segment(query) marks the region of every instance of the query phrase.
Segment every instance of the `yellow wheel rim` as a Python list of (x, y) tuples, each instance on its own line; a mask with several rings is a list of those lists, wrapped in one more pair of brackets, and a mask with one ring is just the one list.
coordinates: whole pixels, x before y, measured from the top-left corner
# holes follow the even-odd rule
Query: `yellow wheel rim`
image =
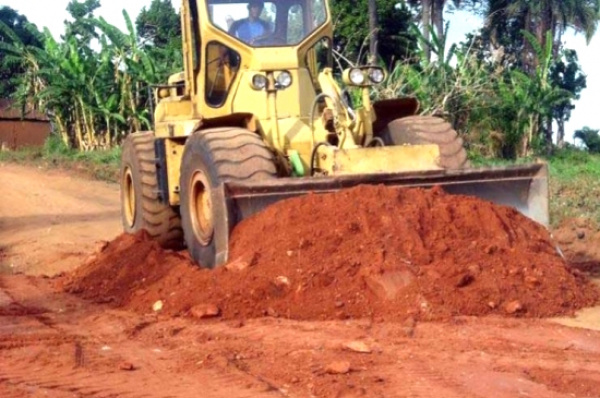
[(136, 214), (136, 203), (135, 190), (133, 180), (132, 172), (130, 167), (127, 167), (124, 172), (122, 184), (123, 188), (123, 208), (126, 222), (129, 228), (133, 228), (135, 222)]
[(214, 230), (210, 184), (204, 172), (200, 171), (196, 171), (192, 177), (190, 184), (190, 188), (189, 193), (190, 215), (195, 237), (204, 247), (211, 243)]

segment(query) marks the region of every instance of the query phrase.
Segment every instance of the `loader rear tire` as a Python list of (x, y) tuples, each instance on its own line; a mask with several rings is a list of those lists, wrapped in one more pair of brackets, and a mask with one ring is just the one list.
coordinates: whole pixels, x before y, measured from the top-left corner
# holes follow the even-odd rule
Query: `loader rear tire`
[(155, 138), (153, 132), (138, 132), (128, 136), (123, 144), (120, 174), (121, 196), (121, 210), (122, 222), (125, 232), (132, 234), (144, 230), (164, 248), (178, 249), (183, 247), (183, 233), (179, 213), (168, 204), (160, 203), (158, 195), (158, 185), (154, 144)]
[(463, 139), (459, 136), (449, 123), (440, 118), (429, 116), (411, 116), (397, 119), (389, 123), (385, 129), (377, 135), (382, 139), (386, 145), (410, 145), (437, 144), (440, 151), (440, 156), (439, 163), (441, 168), (448, 169), (460, 169), (469, 167), (469, 165)]
[(277, 172), (274, 157), (259, 135), (243, 128), (214, 128), (198, 131), (188, 138), (181, 163), (180, 196), (180, 207), (185, 240), (190, 255), (200, 266), (210, 268), (217, 266), (217, 236), (214, 232), (214, 218), (218, 216), (211, 201), (211, 192), (226, 181), (252, 181), (276, 178)]

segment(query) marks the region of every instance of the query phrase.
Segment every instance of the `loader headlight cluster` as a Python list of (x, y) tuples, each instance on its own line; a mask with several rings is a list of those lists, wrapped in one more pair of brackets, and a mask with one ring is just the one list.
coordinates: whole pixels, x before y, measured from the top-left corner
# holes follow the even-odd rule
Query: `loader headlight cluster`
[(382, 68), (370, 68), (368, 72), (370, 81), (375, 84), (379, 84), (383, 82), (385, 78), (385, 74)]
[(365, 77), (363, 71), (359, 69), (351, 69), (349, 75), (350, 82), (355, 85), (362, 85), (365, 81)]
[(262, 74), (255, 74), (252, 78), (252, 87), (257, 90), (263, 90), (266, 88), (268, 81), (266, 76)]
[(276, 80), (277, 88), (284, 89), (290, 87), (292, 83), (292, 78), (291, 74), (287, 71), (282, 71), (277, 75)]
[(280, 72), (275, 72), (257, 73), (252, 76), (250, 83), (253, 89), (260, 91), (267, 89), (270, 90), (269, 81), (271, 74), (274, 80), (274, 89), (278, 90), (282, 90), (290, 87), (293, 83), (293, 79), (291, 73), (287, 71), (278, 71)]
[(344, 83), (348, 85), (360, 86), (364, 87), (368, 86), (382, 83), (385, 79), (386, 75), (383, 69), (378, 67), (358, 67), (345, 70), (343, 76)]

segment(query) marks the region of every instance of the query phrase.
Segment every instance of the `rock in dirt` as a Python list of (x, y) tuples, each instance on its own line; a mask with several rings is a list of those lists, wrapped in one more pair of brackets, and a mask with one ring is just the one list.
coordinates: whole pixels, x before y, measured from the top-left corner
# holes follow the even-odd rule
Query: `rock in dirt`
[(290, 281), (287, 277), (283, 276), (280, 276), (275, 279), (275, 285), (279, 287), (289, 287), (290, 285)]
[(131, 363), (129, 362), (121, 362), (119, 365), (119, 369), (123, 371), (131, 371), (135, 370), (135, 366)]
[(218, 317), (222, 311), (215, 305), (211, 304), (200, 304), (191, 308), (190, 311), (191, 316), (198, 319), (206, 319)]
[(233, 271), (242, 271), (250, 267), (250, 263), (241, 258), (232, 261), (228, 263), (224, 266), (226, 270)]
[(157, 300), (152, 306), (153, 311), (156, 312), (161, 312), (164, 307), (164, 302), (161, 300)]
[(324, 369), (326, 373), (336, 375), (342, 374), (346, 374), (350, 373), (351, 369), (351, 365), (350, 362), (346, 361), (335, 361), (326, 365), (325, 369)]
[(343, 344), (343, 347), (348, 350), (359, 353), (371, 353), (372, 351), (371, 347), (364, 342), (362, 341), (354, 341)]
[(512, 301), (507, 303), (503, 306), (507, 314), (515, 314), (524, 310), (523, 305), (518, 301)]

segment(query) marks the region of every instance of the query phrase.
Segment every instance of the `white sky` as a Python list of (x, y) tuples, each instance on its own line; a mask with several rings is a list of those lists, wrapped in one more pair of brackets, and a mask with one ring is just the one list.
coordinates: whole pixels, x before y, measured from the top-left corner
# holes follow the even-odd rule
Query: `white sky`
[[(584, 37), (567, 34), (565, 38), (567, 48), (576, 49), (583, 70), (587, 75), (587, 88), (583, 91), (570, 120), (567, 125), (567, 136), (571, 135), (576, 130), (585, 126), (593, 128), (600, 128), (600, 118), (594, 112), (600, 112), (598, 104), (600, 92), (600, 70), (597, 66), (600, 62), (600, 31), (592, 40), (588, 47)], [(66, 10), (69, 0), (0, 0), (0, 6), (9, 6), (24, 15), (40, 29), (47, 27), (57, 39), (64, 31), (64, 20), (68, 18), (68, 14)], [(100, 0), (102, 6), (96, 12), (96, 16), (102, 16), (109, 22), (124, 30), (126, 26), (121, 11), (125, 8), (134, 22), (143, 6), (149, 7), (151, 0)], [(481, 24), (481, 19), (463, 11), (456, 11), (450, 18), (449, 42), (457, 42), (462, 40), (465, 34), (478, 28)], [(179, 9), (181, 0), (172, 0), (175, 10)]]

